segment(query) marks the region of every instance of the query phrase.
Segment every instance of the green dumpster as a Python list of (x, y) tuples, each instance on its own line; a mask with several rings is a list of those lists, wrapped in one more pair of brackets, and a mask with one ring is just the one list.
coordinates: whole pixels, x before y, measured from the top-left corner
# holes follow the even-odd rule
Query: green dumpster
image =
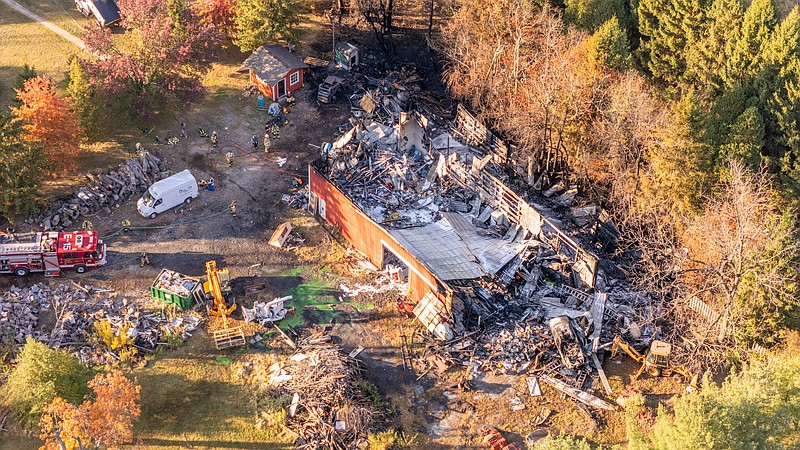
[(202, 283), (198, 278), (190, 277), (168, 269), (163, 269), (150, 287), (151, 298), (157, 301), (178, 306), (184, 309), (188, 309), (193, 305), (195, 301), (199, 302), (203, 301)]

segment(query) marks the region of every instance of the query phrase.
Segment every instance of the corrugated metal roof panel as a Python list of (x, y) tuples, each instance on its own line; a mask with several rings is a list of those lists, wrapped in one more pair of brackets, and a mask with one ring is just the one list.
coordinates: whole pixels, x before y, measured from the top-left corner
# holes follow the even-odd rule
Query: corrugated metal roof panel
[(496, 273), (524, 249), (525, 244), (518, 242), (514, 242), (490, 236), (479, 235), (468, 214), (449, 212), (442, 212), (441, 214), (459, 236), (463, 243), (477, 260), (485, 272), (492, 275)]
[(439, 221), (422, 227), (394, 230), (389, 231), (398, 241), (416, 257), (427, 265), (440, 280), (474, 279), (485, 275), (480, 266), (473, 255), (452, 227), (446, 221)]

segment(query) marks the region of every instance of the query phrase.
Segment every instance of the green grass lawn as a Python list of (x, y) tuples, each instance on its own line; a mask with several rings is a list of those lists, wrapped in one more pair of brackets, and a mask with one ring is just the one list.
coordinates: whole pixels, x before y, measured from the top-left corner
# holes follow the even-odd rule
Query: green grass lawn
[(142, 414), (134, 432), (136, 448), (161, 449), (188, 448), (211, 449), (287, 449), (293, 447), (287, 442), (283, 442), (267, 430), (259, 430), (255, 424), (255, 413), (248, 390), (233, 375), (233, 365), (223, 365), (214, 358), (220, 355), (235, 361), (238, 355), (232, 351), (215, 352), (211, 347), (210, 339), (199, 331), (186, 346), (170, 351), (145, 368), (133, 371), (142, 387)]
[(63, 81), (68, 67), (68, 63), (71, 56), (81, 54), (81, 50), (49, 30), (11, 9), (4, 4), (0, 3), (0, 108), (6, 109), (13, 95), (11, 85), (22, 68), (26, 64), (33, 66), (38, 73), (46, 74), (59, 83)]
[(96, 22), (93, 16), (85, 17), (77, 10), (75, 3), (71, 0), (14, 0), (18, 3), (77, 37), (80, 37), (82, 30), (85, 26), (96, 26)]

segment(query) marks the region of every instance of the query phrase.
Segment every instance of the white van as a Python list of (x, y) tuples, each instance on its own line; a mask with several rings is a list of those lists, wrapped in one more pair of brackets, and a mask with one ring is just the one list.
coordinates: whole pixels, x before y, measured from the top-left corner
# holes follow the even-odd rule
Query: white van
[(160, 213), (179, 205), (183, 203), (189, 204), (193, 198), (198, 197), (198, 186), (195, 177), (187, 169), (153, 184), (137, 202), (137, 209), (140, 215), (147, 218), (154, 218)]

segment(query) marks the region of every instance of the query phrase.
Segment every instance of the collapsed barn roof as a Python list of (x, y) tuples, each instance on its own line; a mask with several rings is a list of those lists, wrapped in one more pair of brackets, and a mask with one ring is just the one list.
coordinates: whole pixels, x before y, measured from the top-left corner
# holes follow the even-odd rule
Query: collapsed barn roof
[(443, 122), (429, 95), (412, 85), (415, 75), (400, 70), (381, 79), (366, 77), (367, 85), (350, 96), (352, 117), (339, 128), (339, 135), (331, 144), (323, 144), (320, 158), (309, 165), (308, 208), (334, 227), (376, 267), (406, 266), (407, 290), (415, 318), (431, 333), (422, 355), (414, 359), (425, 369), (441, 373), (453, 365), (509, 374), (534, 373), (533, 385), (537, 387), (536, 377), (592, 408), (609, 409), (614, 407), (582, 389), (600, 380), (607, 395), (612, 395), (602, 367), (603, 353), (622, 337), (644, 350), (663, 335), (659, 327), (660, 303), (631, 289), (620, 270), (608, 260), (599, 260), (595, 248), (613, 249), (620, 232), (599, 205), (575, 205), (577, 189), (532, 173), (509, 160), (519, 150), (503, 141), (459, 104), (453, 122)]
[[(469, 312), (487, 319), (494, 309), (481, 304), (493, 303), (510, 284), (527, 270), (525, 265), (543, 253), (542, 246), (551, 249), (554, 261), (547, 275), (559, 283), (582, 290), (590, 290), (595, 286), (598, 258), (562, 230), (557, 220), (550, 219), (499, 179), (488, 169), (498, 157), (500, 140), (482, 133), (481, 139), (492, 143), (488, 153), (468, 144), (457, 127), (435, 128), (423, 114), (416, 111), (407, 92), (383, 86), (350, 98), (355, 116), (339, 129), (343, 132), (312, 166), (364, 215), (355, 221), (352, 214), (339, 209), (339, 203), (319, 192), (312, 178), (312, 194), (322, 197), (322, 215), (344, 233), (367, 233), (374, 228), (385, 234), (381, 242), (389, 240), (402, 248), (437, 280), (411, 294), (416, 302), (439, 301), (448, 304), (441, 292), (433, 297), (426, 294), (440, 284), (447, 286), (446, 291), (466, 302)], [(439, 336), (444, 337), (464, 328), (452, 316), (453, 306), (424, 324), (432, 331), (442, 329), (442, 321), (449, 322)], [(464, 288), (464, 280), (499, 280), (498, 289), (483, 289), (477, 294)], [(382, 252), (397, 253), (389, 244), (374, 252), (359, 247), (365, 254), (373, 253), (376, 266), (382, 266)], [(351, 239), (358, 249), (360, 238)]]

